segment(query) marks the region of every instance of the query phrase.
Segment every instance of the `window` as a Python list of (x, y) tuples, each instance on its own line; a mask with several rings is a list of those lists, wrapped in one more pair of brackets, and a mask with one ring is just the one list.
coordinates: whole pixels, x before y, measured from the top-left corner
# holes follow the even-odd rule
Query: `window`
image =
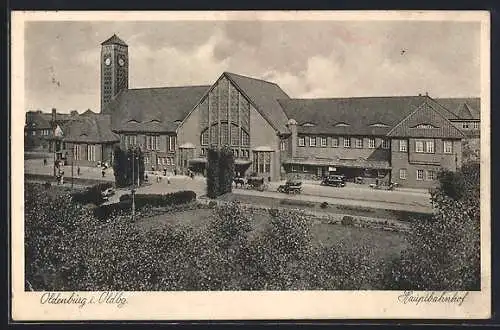
[(343, 142), (344, 140), (344, 148), (350, 148), (351, 146), (351, 142), (349, 137), (344, 137)]
[(169, 140), (168, 149), (170, 151), (175, 151), (176, 137), (174, 136), (168, 136), (168, 142)]
[(237, 149), (233, 149), (233, 154), (235, 158), (239, 158), (239, 150)]
[(430, 124), (420, 124), (416, 126), (415, 127), (415, 128), (422, 129), (431, 129), (436, 128), (436, 127)]
[(153, 150), (159, 150), (159, 136), (153, 135), (147, 135), (146, 138), (146, 149)]
[(271, 152), (254, 152), (253, 155), (253, 168), (255, 172), (260, 173), (270, 173), (271, 169)]
[(400, 179), (405, 180), (406, 180), (407, 176), (407, 170), (405, 169), (400, 169), (399, 171), (399, 175)]
[(424, 145), (423, 141), (416, 141), (415, 144), (415, 152), (419, 153), (423, 153), (424, 152), (424, 148), (423, 145)]
[(424, 172), (423, 170), (419, 169), (416, 172), (417, 176), (417, 180), (423, 180)]
[(241, 131), (242, 137), (242, 145), (244, 146), (248, 146), (250, 145), (250, 141), (249, 134), (243, 130)]
[(316, 137), (309, 137), (309, 146), (314, 147), (316, 146)]
[(96, 160), (95, 153), (95, 145), (87, 145), (87, 160), (90, 161), (94, 161)]
[(126, 137), (126, 141), (127, 147), (130, 146), (135, 146), (137, 142), (137, 138), (136, 135), (127, 135)]
[(402, 152), (406, 152), (407, 150), (407, 141), (405, 140), (399, 140), (399, 151)]
[(206, 154), (206, 148), (201, 148), (201, 156), (205, 156)]
[(286, 140), (281, 140), (280, 143), (280, 149), (281, 151), (285, 151), (286, 149)]
[(204, 145), (205, 146), (209, 144), (209, 132), (207, 128), (201, 135), (201, 145)]
[(479, 129), (479, 122), (473, 122), (473, 129)]
[(469, 123), (468, 122), (464, 122), (462, 125), (463, 130), (464, 129), (468, 129), (469, 127)]
[(431, 141), (426, 141), (426, 152), (429, 153), (434, 153), (435, 148), (434, 147), (434, 142), (433, 140)]
[(170, 158), (166, 158), (166, 164), (170, 166), (171, 164), (171, 159)]
[(339, 147), (339, 139), (337, 137), (333, 137), (335, 138), (332, 138), (332, 147)]
[(382, 142), (382, 148), (385, 149), (389, 149), (390, 147), (390, 140), (386, 139), (385, 138)]
[(452, 152), (452, 141), (443, 141), (443, 149), (444, 153), (451, 154)]
[(298, 137), (298, 145), (302, 147), (305, 146), (305, 137)]
[(360, 138), (356, 138), (355, 141), (355, 148), (362, 148), (363, 146), (363, 140)]
[(327, 138), (325, 137), (321, 137), (320, 139), (320, 143), (321, 147), (326, 147), (327, 145)]
[(426, 171), (426, 180), (428, 181), (432, 181), (436, 179), (436, 175), (435, 171), (431, 170), (427, 170), (429, 171)]
[(368, 141), (368, 148), (372, 149), (375, 148), (375, 139), (373, 138), (369, 138)]
[(74, 145), (73, 152), (74, 152), (74, 156), (73, 154), (75, 160), (80, 160), (80, 145)]

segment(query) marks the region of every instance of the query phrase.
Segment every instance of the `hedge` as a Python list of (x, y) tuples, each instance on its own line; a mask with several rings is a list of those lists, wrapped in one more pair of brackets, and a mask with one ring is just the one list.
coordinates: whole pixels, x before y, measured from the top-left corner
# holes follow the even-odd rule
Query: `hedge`
[(76, 192), (72, 194), (73, 201), (83, 204), (92, 204), (99, 205), (105, 201), (102, 197), (102, 191), (103, 191), (114, 186), (110, 181), (105, 183), (100, 183), (87, 188), (83, 191)]
[[(135, 194), (135, 209), (139, 210), (147, 206), (156, 207), (165, 207), (186, 204), (196, 200), (196, 193), (193, 191), (177, 191), (179, 192), (170, 193), (165, 195), (157, 194)], [(130, 212), (132, 205), (132, 199), (130, 195), (127, 194), (120, 197), (120, 202), (112, 204), (104, 205), (94, 210), (94, 215), (100, 219), (106, 219), (112, 216)]]

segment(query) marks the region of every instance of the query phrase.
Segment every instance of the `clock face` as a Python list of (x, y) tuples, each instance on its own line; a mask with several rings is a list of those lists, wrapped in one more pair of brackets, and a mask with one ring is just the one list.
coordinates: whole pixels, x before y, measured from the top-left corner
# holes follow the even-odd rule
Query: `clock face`
[(111, 57), (110, 59), (109, 57), (105, 59), (105, 64), (109, 66), (111, 63)]
[(124, 59), (120, 57), (118, 61), (119, 65), (122, 66), (125, 64), (125, 60)]

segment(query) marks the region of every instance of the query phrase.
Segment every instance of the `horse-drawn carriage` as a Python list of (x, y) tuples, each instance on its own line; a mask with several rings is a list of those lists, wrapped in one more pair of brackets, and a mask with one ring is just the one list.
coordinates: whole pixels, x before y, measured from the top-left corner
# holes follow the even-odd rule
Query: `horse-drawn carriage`
[(238, 187), (238, 185), (242, 188), (251, 189), (256, 190), (263, 191), (267, 189), (267, 185), (264, 178), (260, 177), (253, 176), (253, 177), (244, 178), (240, 177), (234, 178), (234, 182), (236, 187)]
[(292, 181), (288, 180), (284, 185), (280, 185), (277, 190), (279, 192), (290, 194), (300, 194), (302, 191), (302, 182), (298, 181)]

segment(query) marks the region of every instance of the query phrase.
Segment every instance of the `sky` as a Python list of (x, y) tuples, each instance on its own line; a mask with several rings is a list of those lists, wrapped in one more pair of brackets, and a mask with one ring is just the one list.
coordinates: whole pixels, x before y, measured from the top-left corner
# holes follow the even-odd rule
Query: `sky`
[(246, 75), (275, 82), (292, 98), (310, 98), (415, 95), (426, 93), (433, 97), (478, 97), (480, 93), (480, 24), (472, 22), (402, 21), (247, 21), (166, 21), (146, 22), (63, 21), (27, 22), (25, 28), (25, 111), (40, 109), (47, 111), (54, 107), (61, 112), (92, 110), (99, 111), (100, 95), (100, 44), (115, 33), (129, 45), (129, 88), (159, 87), (189, 85), (210, 85), (225, 71)]

